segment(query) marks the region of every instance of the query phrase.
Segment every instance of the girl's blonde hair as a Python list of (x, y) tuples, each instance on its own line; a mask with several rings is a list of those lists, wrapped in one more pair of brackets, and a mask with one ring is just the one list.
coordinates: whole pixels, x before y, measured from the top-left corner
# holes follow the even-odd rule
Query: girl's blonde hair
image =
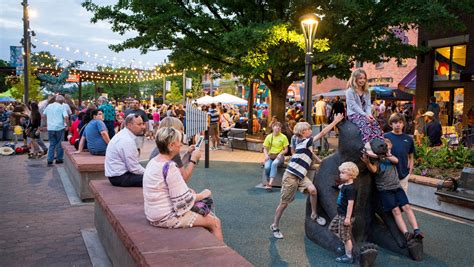
[(175, 117), (166, 117), (160, 121), (159, 128), (170, 127), (180, 130), (182, 133), (184, 130), (184, 126), (182, 122), (177, 118)]
[(341, 164), (338, 169), (339, 169), (340, 172), (344, 171), (351, 175), (353, 179), (356, 179), (359, 173), (359, 170), (356, 164), (352, 162), (345, 162)]
[(351, 77), (348, 82), (348, 87), (353, 89), (354, 90), (358, 88), (356, 81), (357, 81), (357, 76), (361, 74), (365, 75), (366, 81), (365, 85), (363, 86), (363, 90), (364, 92), (368, 92), (369, 88), (368, 87), (368, 78), (366, 73), (363, 69), (359, 68), (352, 72)]
[(311, 125), (309, 123), (305, 122), (299, 122), (294, 126), (293, 131), (293, 133), (298, 136), (301, 137), (303, 131), (311, 128)]
[(165, 127), (158, 129), (155, 139), (155, 140), (157, 147), (161, 154), (170, 154), (169, 145), (177, 141), (181, 142), (183, 136), (182, 132), (175, 128), (171, 127)]

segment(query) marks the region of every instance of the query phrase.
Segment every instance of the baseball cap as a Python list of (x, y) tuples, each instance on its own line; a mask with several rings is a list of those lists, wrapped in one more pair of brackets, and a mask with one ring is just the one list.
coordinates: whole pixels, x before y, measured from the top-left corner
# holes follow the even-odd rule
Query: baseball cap
[(432, 111), (429, 111), (425, 112), (422, 116), (434, 117), (434, 113)]

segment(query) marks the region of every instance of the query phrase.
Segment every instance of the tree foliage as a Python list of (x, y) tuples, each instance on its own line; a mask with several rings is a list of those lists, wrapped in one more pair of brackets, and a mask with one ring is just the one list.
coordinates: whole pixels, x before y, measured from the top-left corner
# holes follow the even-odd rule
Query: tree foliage
[[(9, 75), (6, 73), (0, 73), (0, 93), (2, 93), (6, 91), (10, 88), (6, 83), (6, 77)], [(0, 67), (9, 67), (9, 63), (7, 61), (1, 60), (0, 61)]]
[[(474, 2), (469, 0), (450, 1), (446, 0), (407, 0), (403, 1), (381, 0), (358, 1), (340, 0), (239, 0), (158, 0), (154, 1), (138, 0), (120, 0), (114, 5), (100, 6), (88, 0), (82, 4), (88, 10), (94, 13), (92, 21), (106, 20), (111, 23), (113, 31), (123, 34), (133, 31), (137, 32), (136, 36), (110, 47), (117, 52), (131, 48), (138, 48), (144, 53), (155, 50), (172, 49), (171, 59), (181, 67), (186, 68), (207, 66), (216, 71), (235, 74), (261, 80), (272, 90), (272, 106), (281, 120), (284, 112), (283, 103), (288, 86), (294, 81), (301, 80), (304, 74), (304, 43), (299, 19), (303, 14), (312, 13), (322, 14), (323, 18), (318, 29), (313, 54), (314, 73), (320, 78), (331, 76), (347, 78), (355, 61), (372, 62), (386, 61), (392, 58), (409, 58), (424, 50), (404, 43), (393, 33), (393, 26), (405, 30), (422, 26), (434, 29), (461, 29), (465, 26), (461, 23), (457, 14), (473, 14)], [(443, 22), (443, 27), (439, 27), (439, 22)]]
[[(43, 95), (41, 93), (40, 86), (40, 82), (36, 77), (33, 70), (31, 65), (30, 64), (28, 75), (29, 86), (28, 87), (28, 96), (29, 100), (41, 100), (43, 99)], [(12, 85), (11, 90), (12, 97), (18, 100), (19, 100), (23, 99), (24, 93), (24, 75), (26, 74), (22, 74), (17, 80), (16, 78), (16, 83)]]
[(33, 53), (31, 56), (31, 61), (33, 65), (38, 67), (53, 68), (57, 66), (58, 62), (57, 58), (48, 51), (38, 51), (40, 52)]

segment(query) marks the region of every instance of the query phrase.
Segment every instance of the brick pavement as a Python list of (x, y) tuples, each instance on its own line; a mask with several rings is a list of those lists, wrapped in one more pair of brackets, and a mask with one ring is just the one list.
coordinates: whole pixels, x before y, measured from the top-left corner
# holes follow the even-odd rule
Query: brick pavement
[(15, 156), (0, 156), (0, 162), (1, 170), (0, 181), (2, 185), (0, 195), (0, 252), (0, 266), (92, 266), (82, 238), (80, 230), (93, 227), (93, 205), (71, 206), (68, 201), (56, 167), (46, 167), (46, 160), (29, 160), (25, 154)]

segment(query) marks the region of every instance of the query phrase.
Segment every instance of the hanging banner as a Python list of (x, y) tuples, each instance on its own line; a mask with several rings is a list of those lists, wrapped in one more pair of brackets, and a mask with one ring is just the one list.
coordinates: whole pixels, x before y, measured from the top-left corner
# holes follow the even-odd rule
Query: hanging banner
[(192, 78), (186, 78), (186, 88), (185, 86), (186, 90), (188, 90), (192, 88)]
[(21, 46), (10, 46), (10, 66), (16, 68), (16, 75), (21, 75), (23, 72), (24, 63), (22, 49), (23, 51), (23, 47)]
[(166, 91), (170, 91), (171, 87), (171, 81), (166, 81)]

